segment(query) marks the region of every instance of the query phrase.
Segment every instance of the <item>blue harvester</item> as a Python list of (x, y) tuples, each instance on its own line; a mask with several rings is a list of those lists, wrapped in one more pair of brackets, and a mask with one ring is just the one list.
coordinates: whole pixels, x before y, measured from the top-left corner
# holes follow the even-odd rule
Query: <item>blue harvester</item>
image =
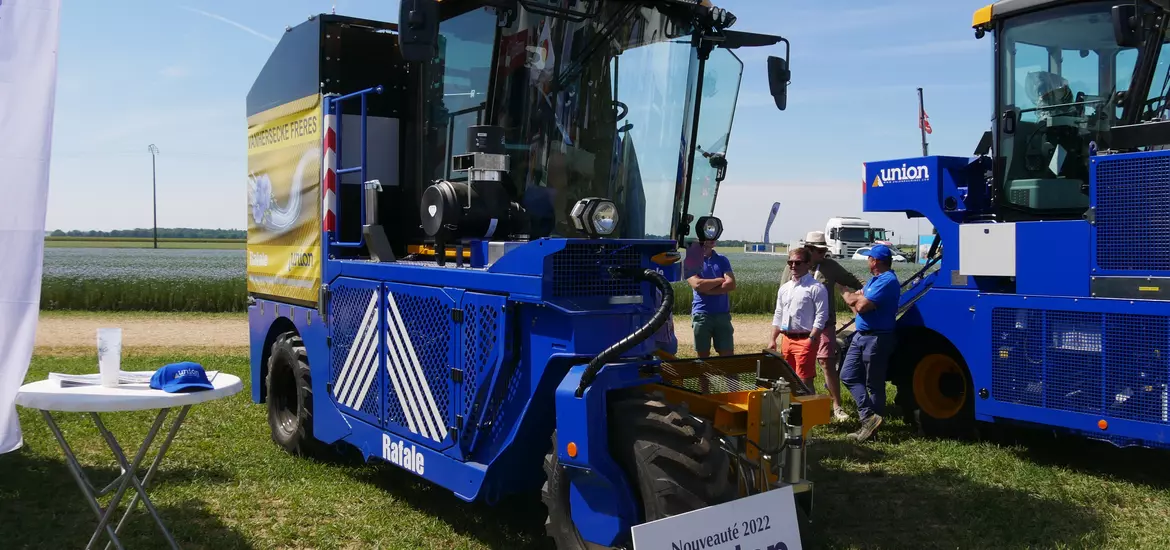
[(560, 548), (630, 547), (632, 526), (789, 485), (806, 509), (813, 489), (804, 474), (804, 442), (810, 428), (828, 421), (828, 401), (805, 388), (778, 356), (766, 353), (688, 362), (656, 353), (654, 335), (668, 322), (681, 269), (679, 249), (694, 232), (717, 239), (723, 224), (712, 216), (717, 189), (727, 170), (726, 148), (748, 48), (783, 46), (783, 56), (767, 58), (769, 83), (778, 108), (784, 109), (788, 79), (788, 41), (776, 36), (731, 31), (734, 15), (705, 3), (685, 0), (522, 1), (403, 0), (398, 25), (330, 14), (315, 16), (285, 33), (248, 94), (249, 202), (248, 272), (252, 399), (266, 405), (273, 440), (291, 453), (306, 454), (345, 444), (448, 489), (461, 499), (495, 501), (506, 493), (541, 490), (549, 513), (548, 532)]
[(936, 229), (929, 274), (906, 281), (891, 376), (903, 411), (927, 433), (952, 436), (968, 432), (976, 421), (1021, 423), (1108, 440), (1118, 445), (1164, 446), (1170, 442), (1170, 167), (1166, 64), (1168, 11), (1166, 2), (1130, 1), (1004, 0), (976, 11), (973, 21), (976, 37), (993, 36), (995, 117), (973, 157), (934, 156), (866, 163), (864, 170), (864, 209), (871, 212), (901, 212), (930, 220)]

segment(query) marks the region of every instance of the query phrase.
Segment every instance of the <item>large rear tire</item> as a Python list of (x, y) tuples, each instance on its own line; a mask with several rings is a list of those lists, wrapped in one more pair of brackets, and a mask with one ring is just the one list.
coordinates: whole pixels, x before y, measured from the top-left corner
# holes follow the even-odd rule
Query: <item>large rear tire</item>
[(302, 456), (314, 455), (319, 449), (319, 445), (313, 436), (313, 398), (309, 364), (303, 340), (293, 331), (279, 335), (271, 346), (266, 380), (268, 421), (273, 441), (289, 453)]
[[(615, 394), (609, 408), (610, 428), (610, 452), (629, 480), (640, 505), (640, 522), (649, 522), (729, 501), (736, 496), (736, 487), (730, 474), (729, 457), (719, 446), (715, 433), (710, 424), (689, 413), (686, 407), (669, 404), (658, 395), (640, 393)], [(568, 481), (563, 468), (557, 463), (557, 439), (554, 431), (553, 450), (546, 456), (545, 471), (547, 478), (541, 497), (549, 511), (546, 531), (560, 550), (592, 548), (583, 541), (571, 518), (568, 499)]]
[(974, 416), (975, 394), (969, 371), (961, 356), (949, 343), (937, 337), (922, 339), (908, 339), (899, 343), (902, 348), (895, 356), (893, 381), (897, 389), (896, 401), (906, 420), (917, 427), (922, 434), (929, 437), (952, 438), (968, 438), (975, 434), (975, 420)]

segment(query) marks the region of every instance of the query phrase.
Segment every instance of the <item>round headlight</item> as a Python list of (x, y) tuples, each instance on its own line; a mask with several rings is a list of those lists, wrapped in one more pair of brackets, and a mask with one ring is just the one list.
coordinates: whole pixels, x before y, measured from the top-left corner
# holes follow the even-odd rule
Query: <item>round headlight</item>
[(594, 208), (590, 217), (590, 222), (595, 233), (599, 235), (609, 235), (615, 232), (619, 219), (619, 213), (614, 203), (607, 201), (600, 201)]
[(697, 233), (701, 240), (710, 241), (716, 240), (721, 236), (723, 229), (721, 221), (715, 217), (701, 217), (697, 223)]
[(620, 219), (617, 207), (611, 200), (600, 198), (587, 198), (579, 201), (575, 204), (570, 213), (570, 217), (575, 228), (590, 237), (608, 236), (615, 233)]

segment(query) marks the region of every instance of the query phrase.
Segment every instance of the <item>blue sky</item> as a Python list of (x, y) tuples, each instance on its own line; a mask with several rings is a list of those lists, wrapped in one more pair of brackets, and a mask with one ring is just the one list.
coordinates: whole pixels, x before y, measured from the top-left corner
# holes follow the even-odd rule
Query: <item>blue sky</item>
[[(158, 145), (159, 226), (243, 228), (246, 222), (245, 95), (285, 28), (336, 5), (338, 13), (390, 21), (397, 20), (397, 1), (353, 0), (145, 1), (63, 1), (54, 141), (47, 229), (111, 229), (151, 226), (151, 161), (147, 145)], [(926, 108), (933, 126), (931, 153), (968, 156), (991, 119), (990, 40), (974, 40), (970, 15), (987, 1), (902, 0), (861, 2), (857, 0), (724, 0), (718, 4), (738, 14), (736, 29), (782, 35), (792, 40), (792, 80), (787, 111), (776, 111), (767, 93), (765, 51), (745, 56), (744, 82), (728, 151), (729, 169), (715, 213), (725, 220), (725, 237), (759, 239), (772, 201), (783, 203), (772, 237), (776, 242), (796, 238), (835, 215), (862, 215), (911, 242), (918, 226), (901, 215), (861, 213), (861, 162), (920, 155), (915, 87), (926, 89)]]

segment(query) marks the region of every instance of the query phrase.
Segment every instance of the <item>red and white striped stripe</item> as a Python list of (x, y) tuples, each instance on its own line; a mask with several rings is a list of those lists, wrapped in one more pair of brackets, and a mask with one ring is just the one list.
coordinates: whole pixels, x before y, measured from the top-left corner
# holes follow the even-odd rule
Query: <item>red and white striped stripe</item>
[(327, 114), (324, 118), (324, 126), (325, 130), (324, 139), (322, 187), (323, 203), (323, 231), (328, 232), (335, 231), (337, 200), (336, 149), (336, 116)]

